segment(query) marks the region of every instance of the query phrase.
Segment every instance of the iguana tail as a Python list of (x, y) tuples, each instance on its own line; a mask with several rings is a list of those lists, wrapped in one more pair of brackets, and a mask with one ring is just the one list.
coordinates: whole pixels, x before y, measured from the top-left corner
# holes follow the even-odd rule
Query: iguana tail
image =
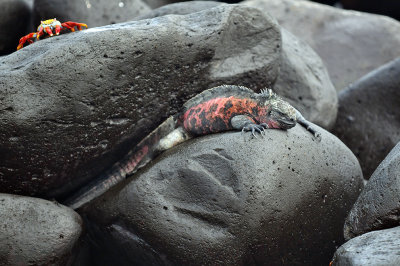
[(178, 126), (176, 117), (171, 116), (133, 148), (122, 160), (113, 165), (110, 170), (96, 178), (87, 185), (79, 190), (71, 197), (66, 200), (64, 204), (74, 209), (77, 209), (88, 202), (99, 196), (134, 173), (140, 168), (147, 164), (162, 152), (192, 137), (184, 131), (183, 127)]

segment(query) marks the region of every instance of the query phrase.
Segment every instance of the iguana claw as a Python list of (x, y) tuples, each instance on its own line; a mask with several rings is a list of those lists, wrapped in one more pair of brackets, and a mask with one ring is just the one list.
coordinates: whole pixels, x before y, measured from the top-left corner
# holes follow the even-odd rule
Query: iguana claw
[(321, 142), (322, 138), (321, 133), (317, 132), (314, 133), (314, 138), (319, 142)]
[(264, 136), (265, 132), (264, 133), (265, 125), (262, 124), (258, 124), (250, 123), (243, 127), (242, 132), (249, 131), (251, 131), (253, 136), (256, 138), (257, 138), (255, 132), (257, 132), (261, 134), (261, 136)]

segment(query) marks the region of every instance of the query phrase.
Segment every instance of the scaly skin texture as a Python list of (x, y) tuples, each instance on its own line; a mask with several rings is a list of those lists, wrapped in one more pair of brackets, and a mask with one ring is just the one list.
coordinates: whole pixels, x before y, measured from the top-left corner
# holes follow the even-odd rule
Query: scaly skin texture
[(183, 114), (179, 119), (186, 131), (195, 136), (221, 132), (231, 130), (242, 130), (246, 125), (256, 129), (257, 128), (261, 130), (265, 128), (287, 129), (296, 125), (296, 110), (291, 105), (284, 101), (271, 91), (268, 90), (258, 94), (244, 87), (236, 86), (230, 86), (224, 85), (208, 90), (194, 97), (185, 104)]
[(194, 97), (185, 103), (181, 112), (174, 116), (169, 118), (144, 139), (126, 155), (124, 159), (114, 165), (108, 173), (96, 179), (90, 184), (82, 189), (65, 203), (75, 209), (90, 201), (138, 170), (149, 162), (162, 152), (175, 146), (193, 137), (232, 130), (251, 131), (254, 136), (258, 133), (263, 134), (265, 129), (289, 129), (295, 126), (297, 122), (308, 130), (315, 137), (319, 139), (319, 135), (295, 108), (268, 89), (258, 94), (242, 86), (223, 85), (205, 91)]

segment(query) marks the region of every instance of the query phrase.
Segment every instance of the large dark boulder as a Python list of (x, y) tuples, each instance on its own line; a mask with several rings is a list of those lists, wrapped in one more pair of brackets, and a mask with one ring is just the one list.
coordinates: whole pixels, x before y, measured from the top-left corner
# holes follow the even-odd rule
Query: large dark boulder
[(321, 57), (327, 68), (334, 86), (340, 91), (369, 72), (399, 56), (400, 52), (400, 23), (388, 17), (340, 9), (308, 1), (296, 0), (247, 0), (242, 3), (259, 8), (275, 17), (281, 26), (285, 28), (310, 45)]
[(382, 162), (375, 171), (357, 200), (345, 222), (344, 233), (347, 240), (354, 237), (372, 231), (400, 225), (400, 142)]
[(273, 19), (254, 8), (236, 5), (225, 5), (184, 16), (169, 16), (95, 28), (50, 38), (36, 42), (10, 55), (0, 58), (0, 97), (1, 101), (0, 124), (0, 192), (58, 197), (71, 191), (107, 169), (170, 115), (177, 113), (185, 101), (204, 90), (217, 85), (226, 84), (242, 85), (258, 90), (270, 85), (277, 79), (281, 52), (281, 37), (279, 28)]
[[(335, 123), (337, 111), (337, 93), (331, 82), (326, 69), (320, 57), (315, 53), (311, 47), (286, 30), (281, 27), (282, 41), (282, 54), (279, 75), (272, 87), (280, 96), (287, 100), (294, 106), (309, 120), (327, 129), (331, 129)], [(222, 3), (210, 1), (192, 1), (186, 2), (171, 4), (153, 10), (148, 13), (134, 19), (136, 20), (159, 17), (170, 14), (188, 14), (220, 5)]]
[(297, 126), (287, 131), (277, 130), (267, 130), (264, 137), (253, 138), (250, 133), (235, 132), (210, 135), (193, 139), (166, 152), (152, 163), (90, 204), (79, 210), (89, 222), (96, 265), (265, 265), (294, 265), (327, 265), (336, 247), (344, 242), (342, 231), (344, 220), (362, 187), (363, 179), (358, 161), (348, 148), (334, 136), (320, 128), (323, 140), (319, 143), (303, 127)]
[(82, 221), (79, 215), (71, 209), (56, 203), (40, 199), (6, 194), (0, 194), (0, 265), (65, 265), (73, 260), (74, 247), (77, 247), (78, 240), (82, 231)]
[(365, 178), (369, 179), (374, 170), (390, 151), (400, 140), (400, 57), (370, 73), (344, 90), (339, 95), (339, 108), (337, 120), (333, 132), (336, 135), (348, 146), (359, 159)]
[(0, 56), (3, 55), (8, 54), (16, 50), (18, 43), (19, 39), (26, 34), (27, 34), (31, 24), (31, 8), (25, 1), (21, 0), (2, 0), (0, 3)]

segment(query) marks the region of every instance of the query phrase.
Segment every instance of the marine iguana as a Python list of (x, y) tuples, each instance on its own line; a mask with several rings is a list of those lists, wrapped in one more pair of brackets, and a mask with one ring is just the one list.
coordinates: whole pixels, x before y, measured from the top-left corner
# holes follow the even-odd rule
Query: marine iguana
[(193, 137), (232, 130), (251, 131), (256, 138), (256, 133), (264, 134), (264, 129), (290, 129), (298, 123), (317, 138), (321, 136), (301, 114), (301, 113), (270, 90), (263, 90), (259, 94), (243, 86), (223, 85), (206, 90), (187, 101), (183, 106), (183, 110), (177, 114), (170, 117), (140, 142), (120, 161), (113, 165), (110, 171), (96, 179), (79, 191), (64, 203), (72, 208), (76, 209), (102, 194), (110, 188), (134, 173), (153, 159), (162, 152), (171, 148)]

